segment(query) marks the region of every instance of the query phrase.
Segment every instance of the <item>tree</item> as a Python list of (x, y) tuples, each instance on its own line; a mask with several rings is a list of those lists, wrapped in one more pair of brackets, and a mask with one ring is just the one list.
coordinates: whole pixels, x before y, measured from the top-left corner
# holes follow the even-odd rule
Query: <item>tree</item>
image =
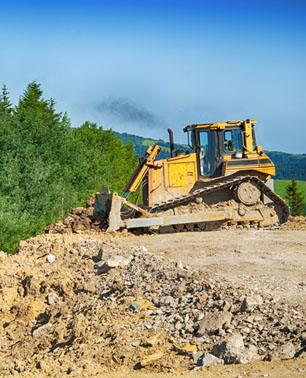
[(134, 148), (129, 144), (125, 146), (112, 130), (103, 130), (102, 127), (87, 121), (79, 128), (75, 128), (72, 133), (74, 142), (73, 144), (75, 151), (74, 167), (71, 167), (74, 177), (74, 185), (78, 186), (80, 191), (85, 195), (84, 188), (88, 194), (100, 190), (102, 186), (109, 186), (111, 190), (121, 192), (126, 183), (130, 177), (137, 164), (137, 159), (134, 153)]
[(0, 113), (11, 113), (12, 111), (12, 105), (9, 98), (9, 93), (7, 88), (5, 84), (3, 84), (2, 91), (2, 92), (0, 96)]
[(303, 193), (298, 191), (297, 184), (297, 183), (293, 178), (290, 184), (286, 187), (286, 198), (291, 208), (291, 215), (294, 216), (300, 215), (303, 213), (304, 205), (304, 200)]

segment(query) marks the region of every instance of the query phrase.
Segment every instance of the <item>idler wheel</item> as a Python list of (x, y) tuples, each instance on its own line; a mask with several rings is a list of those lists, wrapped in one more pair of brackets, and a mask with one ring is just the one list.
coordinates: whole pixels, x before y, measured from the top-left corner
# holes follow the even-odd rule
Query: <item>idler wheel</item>
[(244, 182), (240, 184), (239, 184), (236, 192), (238, 200), (244, 204), (247, 205), (252, 205), (257, 203), (260, 199), (261, 193), (260, 191), (256, 186), (249, 182)]

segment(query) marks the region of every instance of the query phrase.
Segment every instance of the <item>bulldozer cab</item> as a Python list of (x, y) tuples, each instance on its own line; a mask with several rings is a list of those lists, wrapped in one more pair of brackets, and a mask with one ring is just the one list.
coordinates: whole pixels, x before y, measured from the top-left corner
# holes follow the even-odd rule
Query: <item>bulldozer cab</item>
[(187, 126), (184, 130), (186, 132), (191, 133), (191, 148), (197, 154), (198, 166), (198, 171), (200, 176), (209, 177), (220, 177), (222, 169), (222, 164), (226, 156), (236, 158), (242, 158), (245, 151), (254, 152), (256, 148), (255, 136), (253, 128), (255, 121), (245, 120), (247, 121), (229, 121), (225, 123), (199, 124)]

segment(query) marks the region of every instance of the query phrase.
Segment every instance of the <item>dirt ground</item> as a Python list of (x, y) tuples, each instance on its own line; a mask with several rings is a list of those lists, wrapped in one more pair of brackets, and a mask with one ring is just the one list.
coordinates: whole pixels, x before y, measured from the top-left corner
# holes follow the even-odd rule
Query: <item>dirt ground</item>
[[(279, 361), (255, 361), (251, 363), (202, 367), (200, 371), (188, 371), (190, 356), (177, 354), (166, 333), (159, 336), (159, 343), (149, 348), (144, 340), (149, 340), (153, 334), (147, 319), (156, 315), (145, 315), (146, 311), (131, 312), (131, 301), (136, 301), (139, 289), (124, 289), (125, 282), (130, 280), (128, 274), (145, 274), (139, 279), (152, 278), (160, 260), (165, 272), (169, 272), (169, 284), (176, 286), (175, 276), (170, 275), (177, 265), (186, 276), (187, 285), (194, 280), (193, 272), (197, 270), (203, 271), (206, 279), (216, 283), (216, 292), (221, 293), (226, 301), (227, 291), (237, 291), (236, 309), (241, 305), (240, 294), (251, 293), (274, 297), (273, 306), (263, 317), (269, 318), (279, 305), (281, 317), (287, 310), (291, 320), (297, 314), (293, 324), (299, 325), (299, 334), (305, 343), (306, 277), (306, 230), (251, 230), (233, 230), (155, 235), (134, 235), (126, 232), (110, 234), (90, 232), (43, 235), (21, 242), (18, 254), (11, 256), (0, 253), (0, 376), (45, 377), (101, 377), (166, 378), (183, 376), (187, 378), (206, 377), (306, 377), (305, 351), (299, 358)], [(90, 244), (93, 239), (103, 244), (103, 261), (113, 255), (129, 256), (132, 252), (136, 257), (129, 270), (114, 270), (104, 275), (97, 274), (95, 262), (98, 258), (96, 246)], [(162, 350), (164, 354), (163, 361), (164, 367), (159, 370), (159, 365), (136, 372), (129, 367), (140, 359)], [(167, 290), (168, 276), (163, 273), (163, 282), (158, 283), (159, 296), (166, 295), (160, 290)], [(201, 311), (212, 311), (214, 306), (212, 297), (211, 308), (208, 301), (201, 306)], [(142, 264), (153, 264), (153, 270), (144, 273), (144, 265), (137, 266), (137, 261)], [(143, 290), (150, 294), (155, 289), (147, 282)], [(125, 353), (130, 366), (120, 360)], [(245, 316), (236, 310), (235, 319)], [(294, 329), (290, 329), (289, 335), (294, 335)], [(186, 298), (191, 295), (184, 291)], [(155, 256), (156, 260), (152, 259), (149, 254)]]
[(291, 303), (304, 303), (306, 296), (306, 231), (268, 230), (247, 230), (233, 231), (222, 230), (217, 231), (156, 235), (128, 236), (124, 238), (116, 236), (115, 240), (124, 247), (129, 246), (145, 246), (149, 252), (159, 254), (196, 268), (200, 267), (213, 276), (237, 286), (243, 286), (284, 298)]

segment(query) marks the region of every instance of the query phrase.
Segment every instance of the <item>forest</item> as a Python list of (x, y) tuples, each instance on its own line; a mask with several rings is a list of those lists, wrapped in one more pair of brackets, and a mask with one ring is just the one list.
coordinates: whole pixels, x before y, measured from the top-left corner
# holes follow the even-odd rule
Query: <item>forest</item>
[(112, 130), (103, 130), (103, 126), (98, 126), (94, 123), (86, 122), (78, 128), (72, 128), (71, 123), (67, 115), (56, 112), (54, 99), (44, 99), (40, 85), (33, 81), (27, 87), (16, 105), (11, 104), (8, 90), (4, 84), (0, 97), (0, 167), (1, 171), (0, 190), (0, 251), (13, 252), (17, 248), (19, 240), (28, 238), (40, 232), (48, 225), (63, 217), (74, 207), (84, 205), (88, 196), (100, 190), (102, 186), (109, 186), (112, 191), (121, 191), (137, 164), (137, 160), (132, 143), (123, 144), (119, 138), (115, 136)]

